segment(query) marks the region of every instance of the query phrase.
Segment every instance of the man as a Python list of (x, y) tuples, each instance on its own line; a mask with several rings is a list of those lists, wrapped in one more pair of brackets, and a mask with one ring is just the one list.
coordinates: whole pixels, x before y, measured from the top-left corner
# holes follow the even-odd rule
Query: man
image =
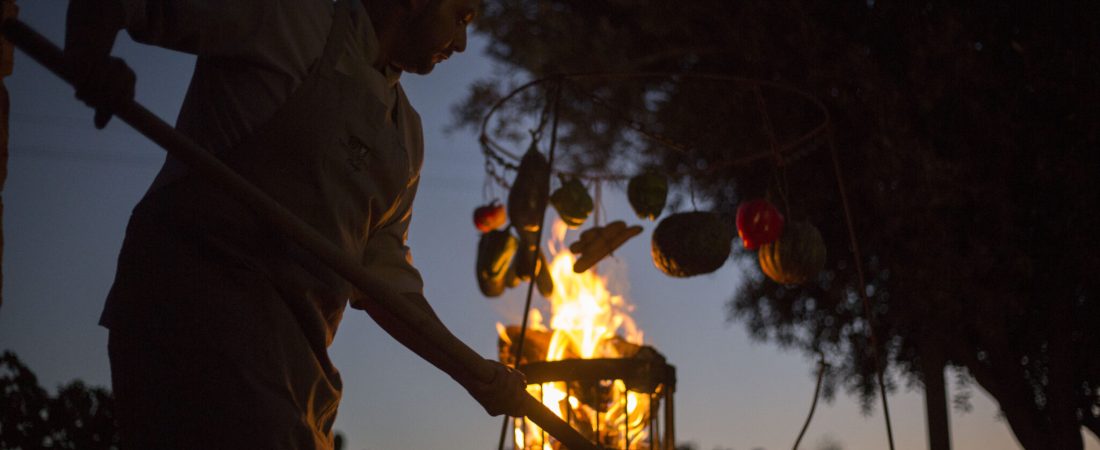
[[(67, 21), (66, 62), (80, 98), (97, 108), (96, 126), (105, 126), (113, 106), (133, 95), (133, 75), (120, 60), (107, 58), (118, 30), (126, 29), (135, 40), (198, 55), (196, 69), (176, 126), (349, 253), (361, 257), (364, 267), (434, 317), (422, 293), (423, 285), (405, 244), (423, 154), (420, 122), (397, 81), (402, 71), (424, 74), (466, 46), (466, 29), (477, 13), (475, 0), (71, 0)], [(169, 157), (150, 190), (134, 210), (101, 322), (110, 329), (109, 348), (122, 440), (126, 448), (190, 448), (329, 449), (342, 381), (326, 355), (347, 304), (367, 311), (388, 333), (462, 384), (492, 414), (517, 414), (525, 383), (522, 375), (498, 364), (492, 383), (471, 379), (447, 356), (297, 246), (278, 235), (249, 210)]]

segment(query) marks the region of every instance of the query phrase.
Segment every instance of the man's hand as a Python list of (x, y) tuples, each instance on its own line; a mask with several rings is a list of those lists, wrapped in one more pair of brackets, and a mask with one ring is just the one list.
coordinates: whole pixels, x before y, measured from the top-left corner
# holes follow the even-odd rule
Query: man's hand
[(112, 0), (101, 1), (71, 0), (67, 15), (64, 60), (66, 76), (76, 87), (76, 97), (96, 110), (94, 122), (97, 128), (104, 128), (113, 114), (131, 101), (134, 96), (135, 74), (120, 58), (109, 57), (115, 38), (126, 22), (120, 2)]
[(518, 371), (495, 361), (487, 360), (494, 365), (494, 377), (488, 384), (477, 381), (464, 383), (464, 387), (485, 409), (487, 413), (494, 417), (503, 414), (516, 417), (524, 416), (524, 412), (521, 407), (525, 397), (529, 395), (526, 390), (527, 381), (524, 375)]
[(105, 127), (114, 113), (133, 100), (134, 96), (136, 77), (133, 71), (119, 58), (109, 57), (96, 60), (82, 60), (78, 58), (73, 58), (67, 52), (65, 60), (67, 76), (72, 80), (76, 89), (76, 97), (95, 110), (94, 121), (96, 128), (101, 129)]

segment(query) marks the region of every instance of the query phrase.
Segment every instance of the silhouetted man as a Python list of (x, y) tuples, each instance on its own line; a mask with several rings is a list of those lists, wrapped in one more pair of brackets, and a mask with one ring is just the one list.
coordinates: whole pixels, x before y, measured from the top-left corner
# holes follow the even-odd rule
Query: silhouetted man
[[(195, 71), (176, 127), (282, 203), (347, 252), (361, 258), (364, 267), (430, 314), (420, 275), (413, 266), (406, 240), (423, 154), (421, 123), (397, 81), (402, 72), (424, 73), (466, 46), (466, 28), (476, 15), (477, 0), (71, 0), (67, 23), (66, 60), (80, 98), (97, 108), (96, 125), (102, 127), (119, 101), (133, 95), (133, 74), (120, 60), (107, 58), (118, 31), (124, 29), (137, 41), (198, 55)], [(326, 355), (347, 304), (367, 311), (387, 332), (428, 361), (455, 377), (491, 414), (516, 413), (525, 384), (522, 375), (499, 364), (492, 384), (465, 378), (442, 353), (296, 245), (283, 238), (250, 211), (170, 157), (133, 213), (100, 324), (110, 329), (109, 350), (123, 442), (128, 448), (189, 448), (324, 449), (333, 446), (332, 428), (341, 392), (341, 379)]]

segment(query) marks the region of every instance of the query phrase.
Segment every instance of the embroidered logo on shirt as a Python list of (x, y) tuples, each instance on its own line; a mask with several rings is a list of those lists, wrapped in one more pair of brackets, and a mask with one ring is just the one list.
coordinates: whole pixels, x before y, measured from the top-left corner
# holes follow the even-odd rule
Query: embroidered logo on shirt
[(355, 171), (362, 171), (366, 169), (368, 164), (366, 159), (370, 152), (370, 148), (358, 138), (354, 136), (350, 136), (343, 144), (347, 150), (349, 155), (347, 161)]

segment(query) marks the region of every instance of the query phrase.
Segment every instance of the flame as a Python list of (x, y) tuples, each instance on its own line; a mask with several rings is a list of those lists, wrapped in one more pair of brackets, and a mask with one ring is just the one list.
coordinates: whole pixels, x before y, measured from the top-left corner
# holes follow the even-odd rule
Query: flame
[[(639, 346), (643, 344), (643, 335), (629, 315), (633, 308), (624, 297), (609, 291), (607, 279), (590, 270), (580, 274), (574, 273), (572, 268), (576, 258), (563, 243), (567, 229), (563, 222), (556, 221), (552, 231), (553, 237), (547, 245), (553, 258), (549, 268), (554, 282), (554, 290), (549, 299), (550, 313), (549, 329), (552, 333), (546, 355), (547, 362), (567, 359), (618, 358), (630, 356), (622, 354), (623, 345), (616, 345), (616, 341), (624, 341)], [(574, 392), (563, 382), (529, 385), (528, 391), (562, 419), (569, 421), (584, 434), (601, 440), (600, 444), (615, 448), (648, 449), (646, 424), (649, 420), (650, 398), (648, 394), (628, 391), (621, 379), (603, 383), (594, 390), (604, 393), (594, 396)], [(551, 443), (548, 436), (532, 423), (518, 420), (514, 433), (514, 448), (552, 450), (559, 448), (557, 442)], [(541, 311), (532, 308), (529, 329), (545, 329)], [(511, 344), (503, 325), (498, 323), (497, 328), (505, 343)]]

